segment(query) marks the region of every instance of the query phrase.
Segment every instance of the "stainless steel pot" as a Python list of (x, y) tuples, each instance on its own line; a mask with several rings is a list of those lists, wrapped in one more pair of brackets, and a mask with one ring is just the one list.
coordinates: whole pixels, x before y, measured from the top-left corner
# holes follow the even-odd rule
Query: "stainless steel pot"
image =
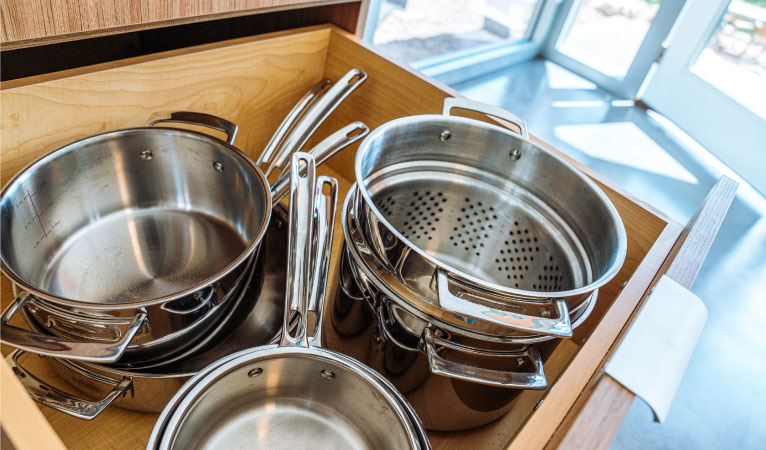
[[(325, 343), (327, 347), (358, 359), (379, 372), (406, 396), (428, 429), (443, 430), (469, 429), (497, 419), (511, 408), (518, 391), (510, 388), (543, 389), (547, 386), (542, 364), (549, 350), (546, 342), (554, 338), (544, 335), (521, 335), (506, 337), (480, 333), (470, 327), (457, 327), (442, 318), (443, 312), (433, 307), (434, 316), (428, 310), (415, 308), (412, 298), (417, 295), (389, 273), (366, 243), (350, 214), (354, 194), (347, 197), (341, 217), (345, 241), (340, 263), (338, 295), (328, 300), (325, 322)], [(579, 326), (589, 315), (595, 305), (595, 291), (591, 299), (573, 313), (572, 326)]]
[[(354, 215), (378, 259), (397, 278), (419, 294), (419, 298), (451, 314), (443, 315), (456, 326), (469, 326), (499, 337), (522, 333), (560, 337), (571, 336), (570, 310), (583, 306), (595, 290), (613, 278), (622, 266), (628, 245), (619, 214), (603, 192), (572, 165), (528, 139), (523, 120), (503, 110), (462, 99), (445, 99), (443, 114), (406, 117), (386, 123), (372, 132), (360, 145), (356, 158), (356, 177), (360, 195), (356, 196)], [(521, 134), (482, 121), (450, 115), (453, 109), (466, 109), (497, 117), (520, 126)]]
[[(94, 136), (63, 147), (33, 163), (4, 187), (1, 200), (3, 233), (0, 252), (3, 272), (23, 291), (2, 316), (2, 340), (9, 345), (39, 354), (127, 366), (167, 360), (175, 355), (186, 355), (219, 324), (246, 283), (245, 276), (256, 261), (260, 242), (268, 224), (272, 204), (286, 192), (287, 177), (271, 188), (257, 164), (232, 145), (238, 127), (226, 120), (198, 113), (175, 113), (168, 119), (153, 122), (149, 127), (116, 131)], [(303, 132), (311, 133), (332, 108), (328, 103), (330, 93), (340, 99), (363, 80), (356, 71), (352, 80), (312, 101), (305, 112), (299, 107), (290, 114), (300, 122), (281, 126), (289, 140), (274, 139), (267, 149), (278, 157), (296, 149), (289, 143), (304, 142)], [(362, 137), (368, 129), (355, 122), (316, 146), (318, 161)], [(30, 315), (46, 326), (50, 334), (34, 333), (8, 324), (14, 313), (26, 307)], [(161, 122), (193, 123), (226, 132), (227, 142), (198, 132), (151, 126)]]
[[(280, 336), (284, 309), (287, 233), (286, 212), (281, 204), (276, 207), (264, 241), (263, 255), (253, 277), (262, 280), (262, 289), (252, 283), (243, 294), (243, 298), (232, 310), (222, 322), (228, 328), (222, 332), (227, 338), (200, 354), (181, 360), (151, 367), (125, 369), (87, 362), (66, 360), (46, 357), (42, 358), (62, 380), (74, 388), (74, 392), (66, 392), (63, 388), (58, 388), (36, 373), (41, 372), (35, 364), (31, 364), (21, 350), (12, 353), (7, 360), (34, 400), (60, 411), (84, 419), (93, 419), (110, 405), (143, 412), (160, 412), (187, 380), (215, 361), (257, 346), (276, 342)], [(43, 334), (45, 329), (35, 322), (31, 322), (32, 329)], [(104, 395), (104, 386), (112, 386), (108, 394)]]
[[(186, 389), (170, 403), (155, 427), (148, 448), (216, 448), (246, 445), (265, 448), (294, 447), (307, 448), (420, 448), (420, 437), (406, 410), (398, 400), (393, 389), (379, 378), (370, 374), (370, 370), (351, 358), (318, 347), (321, 334), (321, 313), (328, 266), (336, 192), (334, 186), (328, 196), (314, 194), (313, 161), (305, 158), (306, 176), (296, 177), (291, 192), (291, 220), (286, 307), (283, 330), (288, 330), (287, 321), (294, 315), (301, 320), (294, 335), (284, 331), (279, 347), (262, 347), (240, 356), (216, 364), (190, 381)], [(298, 153), (293, 161), (292, 173), (298, 173), (298, 164), (304, 156)], [(311, 210), (316, 210), (316, 221), (311, 216)], [(310, 207), (316, 199), (319, 207)], [(312, 235), (316, 244), (310, 245)]]

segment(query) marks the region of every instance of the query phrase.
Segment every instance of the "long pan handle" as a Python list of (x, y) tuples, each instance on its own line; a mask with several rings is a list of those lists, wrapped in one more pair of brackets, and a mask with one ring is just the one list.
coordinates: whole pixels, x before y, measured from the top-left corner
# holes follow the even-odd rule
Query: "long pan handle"
[[(307, 301), (310, 294), (310, 276), (312, 256), (311, 241), (313, 233), (314, 223), (316, 176), (316, 165), (314, 159), (311, 155), (299, 152), (293, 155), (291, 164), (288, 249), (287, 260), (286, 304), (283, 320), (283, 331), (280, 346), (293, 347), (308, 347), (307, 334)], [(298, 314), (298, 325), (294, 337), (290, 335), (290, 326), (291, 318)]]
[(311, 290), (309, 298), (308, 311), (314, 314), (314, 331), (309, 339), (309, 347), (321, 347), (321, 328), (331, 254), (338, 192), (338, 184), (335, 178), (324, 176), (320, 176), (317, 181), (316, 195), (315, 234), (314, 245), (315, 249), (313, 262)]

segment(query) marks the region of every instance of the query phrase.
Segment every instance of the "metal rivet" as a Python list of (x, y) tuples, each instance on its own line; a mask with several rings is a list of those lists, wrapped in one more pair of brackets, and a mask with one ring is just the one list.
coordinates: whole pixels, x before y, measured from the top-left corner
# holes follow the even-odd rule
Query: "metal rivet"
[(214, 162), (213, 165), (213, 167), (216, 171), (221, 172), (223, 171), (223, 167), (222, 163), (218, 162)]
[(447, 130), (444, 130), (439, 136), (441, 141), (445, 141), (451, 138), (451, 132)]
[(140, 153), (141, 160), (152, 160), (153, 158), (153, 152), (150, 150), (145, 150)]
[(320, 372), (321, 376), (327, 379), (331, 379), (335, 378), (335, 374), (331, 371), (326, 369), (322, 370)]
[(541, 312), (541, 315), (546, 318), (551, 316), (551, 312), (547, 309), (543, 309)]
[(520, 357), (518, 358), (517, 359), (517, 363), (519, 367), (523, 366), (524, 364), (524, 359)]
[(252, 377), (256, 377), (262, 374), (263, 370), (262, 368), (257, 368), (253, 369), (248, 372), (248, 376), (252, 378)]
[(512, 149), (510, 153), (510, 157), (514, 160), (518, 160), (520, 157), (521, 156), (521, 152), (517, 149)]

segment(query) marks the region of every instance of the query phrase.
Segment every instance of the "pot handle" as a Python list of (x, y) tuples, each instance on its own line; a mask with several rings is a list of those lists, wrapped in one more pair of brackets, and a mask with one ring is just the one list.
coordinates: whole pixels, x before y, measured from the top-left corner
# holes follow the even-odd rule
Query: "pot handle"
[(202, 126), (214, 129), (226, 133), (226, 143), (232, 145), (235, 139), (238, 128), (236, 124), (216, 116), (204, 113), (183, 111), (179, 111), (171, 113), (170, 117), (166, 119), (160, 119), (150, 122), (150, 127), (160, 123), (179, 123)]
[[(313, 156), (317, 166), (320, 165), (332, 156), (341, 150), (358, 141), (368, 134), (369, 128), (363, 123), (358, 121), (350, 124), (333, 133), (311, 149), (308, 153)], [(288, 194), (290, 182), (290, 174), (286, 169), (271, 189), (272, 199), (272, 204), (277, 204)]]
[(310, 88), (294, 106), (279, 126), (277, 130), (272, 137), (257, 160), (257, 164), (260, 165), (271, 161), (278, 148), (282, 151), (283, 142), (288, 132), (298, 121), (300, 117), (304, 115), (309, 108), (316, 100), (324, 89), (332, 85), (332, 81), (328, 79), (323, 79)]
[[(572, 337), (572, 329), (567, 305), (563, 299), (554, 299), (553, 304), (556, 311), (556, 317), (539, 317), (493, 308), (477, 302), (471, 302), (452, 293), (450, 289), (451, 284), (457, 285), (462, 290), (460, 295), (473, 297), (480, 301), (499, 302), (513, 302), (513, 298), (495, 297), (476, 294), (477, 290), (472, 289), (453, 279), (442, 269), (437, 269), (437, 293), (440, 306), (451, 313), (460, 315), (471, 319), (489, 322), (499, 326), (533, 334), (539, 334), (557, 337)], [(516, 301), (517, 304), (522, 302)]]
[(7, 360), (13, 371), (27, 391), (31, 398), (37, 402), (59, 411), (81, 419), (91, 420), (97, 416), (118, 397), (125, 395), (128, 389), (132, 389), (132, 378), (124, 376), (122, 380), (112, 379), (78, 366), (74, 366), (62, 360), (56, 360), (68, 369), (96, 381), (113, 386), (112, 390), (100, 400), (92, 401), (85, 400), (63, 391), (46, 383), (33, 375), (18, 362), (19, 358), (26, 352), (17, 350), (8, 356)]
[[(329, 270), (332, 246), (335, 215), (337, 204), (338, 183), (336, 179), (328, 176), (320, 176), (317, 181), (316, 194), (316, 209), (314, 241), (316, 247), (313, 256), (311, 289), (309, 299), (308, 312), (314, 312), (314, 332), (309, 338), (309, 347), (321, 347), (321, 327)], [(327, 188), (327, 194), (323, 191)]]
[[(293, 154), (291, 163), (288, 248), (287, 259), (286, 294), (286, 302), (283, 320), (283, 331), (280, 347), (308, 347), (307, 332), (308, 313), (307, 309), (310, 292), (312, 254), (311, 241), (314, 231), (314, 223), (316, 179), (316, 165), (313, 157), (305, 153), (300, 152)], [(289, 334), (290, 319), (297, 313), (298, 324), (294, 337)]]
[[(428, 327), (424, 330), (423, 341), (431, 372), (437, 374), (449, 377), (482, 384), (508, 388), (515, 388), (540, 390), (548, 388), (540, 353), (531, 345), (520, 351), (510, 351), (498, 352), (475, 349), (437, 338), (432, 328)], [(437, 345), (461, 352), (491, 357), (514, 358), (519, 361), (519, 365), (523, 365), (526, 359), (534, 368), (534, 372), (523, 372), (495, 370), (471, 366), (445, 358), (437, 353)]]
[(53, 357), (102, 363), (109, 363), (117, 361), (125, 351), (132, 340), (145, 323), (146, 319), (146, 314), (142, 312), (133, 317), (122, 337), (118, 341), (104, 343), (94, 342), (82, 342), (30, 331), (11, 325), (10, 321), (13, 315), (33, 299), (31, 294), (23, 292), (4, 311), (0, 320), (0, 339), (4, 343), (22, 350)]
[(443, 111), (442, 115), (451, 115), (451, 110), (456, 108), (478, 112), (504, 120), (513, 124), (519, 128), (521, 137), (529, 138), (526, 124), (524, 120), (520, 117), (503, 109), (498, 107), (477, 102), (464, 98), (450, 97), (444, 99)]
[[(275, 168), (280, 169), (285, 167), (291, 153), (302, 148), (317, 129), (339, 105), (346, 98), (367, 79), (367, 73), (357, 69), (351, 69), (314, 102), (308, 108), (279, 141), (275, 145), (274, 155), (265, 173), (267, 178)], [(295, 110), (294, 109), (284, 121), (288, 120)], [(271, 150), (267, 148), (264, 153)], [(283, 124), (277, 132), (285, 125)], [(311, 91), (304, 96), (308, 95)]]

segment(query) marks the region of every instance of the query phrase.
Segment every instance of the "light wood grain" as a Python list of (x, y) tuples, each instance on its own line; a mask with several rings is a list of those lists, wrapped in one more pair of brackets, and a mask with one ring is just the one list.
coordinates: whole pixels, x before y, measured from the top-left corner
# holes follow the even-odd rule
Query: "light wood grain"
[(0, 425), (15, 449), (21, 450), (44, 449), (56, 450), (65, 448), (59, 437), (36, 406), (34, 402), (27, 394), (25, 389), (13, 373), (7, 362), (3, 358), (0, 362)]
[[(372, 128), (396, 117), (441, 111), (443, 98), (456, 93), (378, 55), (353, 36), (334, 27), (313, 28), (226, 43), (136, 61), (124, 66), (97, 71), (85, 70), (35, 84), (23, 85), (0, 92), (2, 119), (2, 176), (4, 181), (36, 157), (74, 139), (113, 128), (142, 125), (156, 110), (191, 109), (220, 115), (240, 123), (243, 135), (237, 144), (252, 156), (257, 154), (290, 106), (310, 84), (322, 77), (337, 78), (353, 66), (366, 71), (370, 77), (317, 132), (317, 139), (354, 120), (362, 120)], [(681, 228), (628, 196), (598, 174), (582, 169), (601, 184), (624, 220), (628, 236), (628, 259), (615, 281), (601, 289), (596, 310), (578, 333), (577, 339), (558, 343), (546, 364), (551, 389), (543, 392), (523, 392), (517, 400), (511, 413), (484, 427), (460, 433), (431, 433), (436, 448), (543, 448), (598, 368), (681, 232)], [(50, 410), (45, 413), (65, 443), (76, 448), (137, 448), (147, 438), (155, 416), (110, 409), (94, 421), (86, 424)], [(335, 157), (320, 172), (339, 176), (342, 199), (353, 179), (354, 148)], [(341, 242), (339, 227), (335, 229), (334, 262)], [(128, 427), (139, 439), (113, 430)], [(329, 289), (337, 289), (333, 271)], [(4, 303), (8, 301), (7, 289), (3, 289)]]
[(354, 32), (363, 19), (359, 10), (366, 11), (369, 0), (158, 0), (132, 0), (115, 2), (110, 0), (0, 0), (0, 14), (2, 18), (0, 30), (0, 42), (4, 50), (141, 30), (151, 28), (284, 10), (288, 9), (316, 7), (344, 3), (354, 4), (332, 22)]
[[(605, 374), (599, 378), (605, 359), (594, 378), (595, 387), (584, 391), (552, 438), (548, 448), (573, 449), (587, 448), (598, 449), (607, 449), (616, 435), (635, 398), (634, 394), (625, 388), (610, 376)], [(664, 273), (685, 288), (690, 289), (702, 264), (706, 257), (735, 196), (738, 183), (723, 175), (709, 192), (698, 209), (684, 228), (652, 283), (652, 287)], [(620, 341), (629, 328), (627, 323), (610, 349), (609, 354), (618, 346)], [(649, 294), (647, 293), (632, 314), (628, 324), (640, 310), (640, 306)]]

